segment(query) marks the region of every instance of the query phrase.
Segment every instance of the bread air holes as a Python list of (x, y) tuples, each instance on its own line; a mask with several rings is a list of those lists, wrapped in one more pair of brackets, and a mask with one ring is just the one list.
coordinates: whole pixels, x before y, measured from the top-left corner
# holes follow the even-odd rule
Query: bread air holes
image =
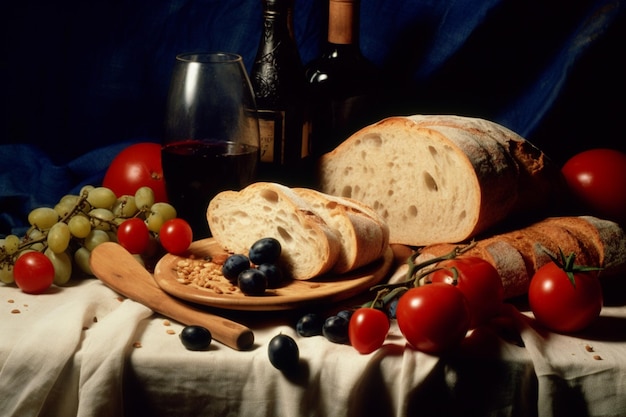
[(435, 192), (439, 190), (438, 184), (437, 183), (430, 173), (426, 172), (424, 172), (423, 177), (424, 183), (426, 187), (426, 189), (431, 191), (435, 191)]
[(408, 214), (409, 217), (416, 218), (418, 214), (418, 210), (416, 206), (414, 205), (410, 205), (407, 210)]
[(285, 242), (283, 243), (288, 243), (293, 240), (293, 238), (291, 234), (284, 228), (279, 226), (277, 229), (278, 236)]
[(352, 196), (352, 187), (350, 186), (346, 186), (342, 189), (341, 194), (341, 196), (344, 197), (351, 198)]
[(382, 145), (382, 138), (380, 134), (378, 133), (369, 133), (362, 136), (361, 140), (371, 146), (377, 147), (381, 147)]
[(264, 198), (264, 199), (273, 204), (279, 201), (279, 197), (277, 193), (275, 191), (269, 190), (261, 190), (260, 195), (260, 197)]

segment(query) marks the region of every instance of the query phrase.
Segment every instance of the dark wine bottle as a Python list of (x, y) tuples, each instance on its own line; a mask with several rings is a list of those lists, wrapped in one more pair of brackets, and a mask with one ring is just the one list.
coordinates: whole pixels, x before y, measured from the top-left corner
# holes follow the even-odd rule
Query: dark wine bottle
[(312, 101), (311, 113), (313, 153), (316, 157), (331, 150), (357, 130), (377, 120), (377, 98), (379, 94), (379, 71), (371, 62), (362, 55), (359, 43), (359, 0), (329, 0), (328, 38), (322, 55), (307, 65), (305, 74), (310, 90)]
[(251, 83), (255, 93), (261, 137), (261, 153), (258, 180), (273, 181), (290, 186), (309, 186), (313, 177), (309, 137), (310, 129), (309, 101), (303, 67), (293, 32), (293, 0), (263, 0), (263, 30), (257, 54), (251, 70)]

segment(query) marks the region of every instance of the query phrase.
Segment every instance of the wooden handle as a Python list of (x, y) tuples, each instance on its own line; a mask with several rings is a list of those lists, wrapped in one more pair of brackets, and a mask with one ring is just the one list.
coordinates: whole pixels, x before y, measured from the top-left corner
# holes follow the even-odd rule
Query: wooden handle
[(233, 321), (207, 312), (172, 297), (167, 294), (157, 285), (152, 276), (132, 255), (117, 243), (107, 242), (99, 245), (91, 252), (90, 263), (93, 274), (108, 286), (117, 292), (148, 307), (154, 311), (186, 325), (199, 325), (209, 329), (214, 339), (236, 350), (245, 350), (251, 347), (254, 342), (254, 334), (249, 328)]

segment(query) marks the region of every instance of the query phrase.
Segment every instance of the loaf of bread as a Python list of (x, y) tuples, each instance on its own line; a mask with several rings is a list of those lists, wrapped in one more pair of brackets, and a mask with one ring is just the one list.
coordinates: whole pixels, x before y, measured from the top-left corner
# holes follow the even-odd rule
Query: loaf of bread
[(555, 204), (562, 179), (558, 168), (537, 148), (514, 132), (490, 121), (468, 117), (415, 115), (408, 117), (392, 117), (361, 129), (333, 150), (320, 158), (319, 171), (319, 190), (327, 194), (352, 198), (370, 206), (384, 218), (390, 229), (390, 243), (420, 246), (442, 242), (461, 242), (517, 215), (544, 217)]
[[(515, 297), (526, 293), (531, 279), (537, 269), (551, 261), (546, 251), (553, 255), (557, 255), (561, 249), (565, 255), (575, 252), (575, 264), (602, 267), (601, 275), (612, 275), (626, 271), (626, 233), (617, 223), (590, 216), (580, 217), (550, 217), (520, 229), (499, 234), (478, 241), (464, 254), (481, 257), (491, 263), (499, 273), (505, 289), (505, 298)], [(415, 262), (421, 262), (448, 253), (457, 245), (450, 243), (440, 243), (421, 248)]]
[(370, 208), (359, 202), (346, 198), (331, 196), (311, 189), (301, 188), (294, 188), (295, 192), (311, 205), (313, 211), (317, 214), (332, 228), (337, 231), (341, 244), (341, 248), (338, 259), (332, 270), (337, 273), (344, 273), (365, 265), (382, 256), (389, 246), (389, 231), (388, 227), (382, 218)]
[(388, 228), (378, 215), (360, 203), (323, 194), (312, 190), (288, 188), (282, 184), (257, 182), (239, 191), (227, 191), (220, 193), (210, 201), (207, 211), (207, 220), (214, 239), (227, 251), (246, 254), (256, 240), (266, 237), (275, 237), (282, 245), (281, 262), (284, 270), (292, 279), (307, 280), (331, 271), (341, 273), (354, 269), (380, 258), (388, 247), (389, 237)]

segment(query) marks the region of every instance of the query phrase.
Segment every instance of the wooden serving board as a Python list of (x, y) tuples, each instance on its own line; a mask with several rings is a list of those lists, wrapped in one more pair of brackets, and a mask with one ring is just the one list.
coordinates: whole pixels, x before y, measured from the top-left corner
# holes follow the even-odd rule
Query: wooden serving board
[(299, 308), (312, 303), (327, 303), (341, 301), (365, 291), (385, 278), (393, 262), (393, 253), (389, 247), (384, 256), (368, 265), (351, 272), (340, 275), (325, 275), (307, 281), (292, 280), (279, 288), (266, 290), (265, 294), (260, 296), (245, 295), (222, 277), (211, 284), (219, 290), (203, 288), (193, 284), (183, 284), (178, 279), (179, 262), (223, 257), (228, 254), (211, 238), (193, 242), (184, 257), (168, 254), (159, 260), (154, 271), (154, 279), (163, 290), (171, 295), (187, 301), (209, 306), (233, 310), (256, 311), (285, 310)]

